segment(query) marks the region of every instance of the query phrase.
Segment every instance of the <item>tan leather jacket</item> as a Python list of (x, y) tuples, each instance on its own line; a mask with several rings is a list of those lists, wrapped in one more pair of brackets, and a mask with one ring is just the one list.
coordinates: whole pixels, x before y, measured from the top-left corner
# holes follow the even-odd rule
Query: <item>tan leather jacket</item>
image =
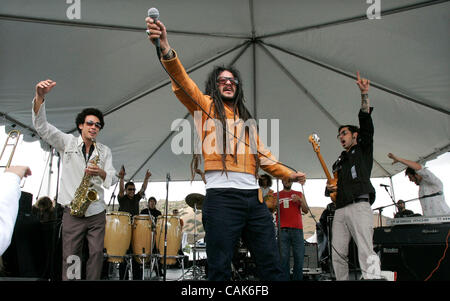
[[(221, 154), (223, 150), (222, 146), (216, 146), (216, 130), (214, 122), (204, 111), (206, 111), (213, 119), (215, 115), (213, 101), (211, 97), (204, 94), (187, 74), (176, 54), (174, 59), (166, 60), (161, 60), (167, 70), (183, 88), (197, 103), (197, 105), (172, 79), (172, 88), (176, 96), (186, 107), (194, 118), (195, 123), (195, 116), (201, 116), (201, 120), (202, 130), (196, 129), (203, 142), (202, 149), (205, 171), (223, 170)], [(258, 134), (250, 135), (242, 135), (243, 121), (228, 132), (233, 132), (240, 140), (236, 139), (231, 133), (228, 133), (229, 149), (225, 161), (226, 167), (228, 171), (248, 173), (254, 175), (256, 166), (254, 155), (257, 151), (249, 145), (258, 145), (257, 149), (261, 168), (275, 177), (281, 178), (285, 178), (294, 172), (294, 171), (280, 164), (270, 152), (264, 146), (259, 140)], [(226, 117), (232, 123), (234, 119), (233, 109), (225, 105)], [(237, 160), (235, 160), (233, 147), (237, 147)], [(250, 144), (251, 136), (254, 143)], [(244, 136), (246, 143), (244, 143)]]

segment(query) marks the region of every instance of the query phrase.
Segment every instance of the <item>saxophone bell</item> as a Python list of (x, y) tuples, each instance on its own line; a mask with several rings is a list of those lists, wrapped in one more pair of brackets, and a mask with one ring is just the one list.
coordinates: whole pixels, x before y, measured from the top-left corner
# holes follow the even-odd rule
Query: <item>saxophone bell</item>
[(98, 194), (96, 190), (92, 189), (89, 189), (87, 193), (86, 197), (90, 202), (94, 202), (99, 200)]

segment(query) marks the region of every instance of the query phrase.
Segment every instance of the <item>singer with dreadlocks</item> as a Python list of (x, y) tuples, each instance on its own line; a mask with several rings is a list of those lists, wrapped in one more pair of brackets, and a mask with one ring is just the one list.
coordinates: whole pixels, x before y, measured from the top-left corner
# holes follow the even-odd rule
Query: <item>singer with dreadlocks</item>
[[(244, 98), (241, 79), (238, 71), (230, 67), (215, 67), (208, 77), (204, 94), (187, 74), (174, 50), (169, 47), (165, 25), (148, 17), (146, 23), (150, 40), (155, 44), (156, 39), (160, 39), (162, 62), (172, 79), (172, 88), (176, 96), (194, 117), (201, 115), (201, 128), (196, 128), (202, 141), (202, 152), (204, 163), (206, 186), (206, 196), (202, 209), (202, 219), (206, 235), (205, 237), (208, 267), (208, 280), (225, 281), (231, 279), (231, 262), (235, 248), (242, 237), (256, 263), (258, 278), (262, 280), (286, 280), (280, 265), (280, 256), (277, 249), (271, 214), (263, 200), (258, 184), (258, 171), (260, 167), (272, 176), (305, 184), (306, 178), (304, 173), (295, 171), (278, 162), (260, 142), (255, 125), (249, 112), (244, 105)], [(199, 162), (193, 162), (192, 167), (196, 168)]]

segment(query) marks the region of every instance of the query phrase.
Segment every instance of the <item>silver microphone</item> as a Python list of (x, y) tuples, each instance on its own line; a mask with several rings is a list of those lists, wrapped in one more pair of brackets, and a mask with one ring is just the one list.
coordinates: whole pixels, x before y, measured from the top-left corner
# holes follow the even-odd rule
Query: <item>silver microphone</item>
[[(159, 20), (159, 13), (158, 9), (154, 8), (150, 8), (148, 11), (148, 16), (153, 19), (155, 24), (156, 24), (157, 20)], [(160, 39), (158, 38), (153, 41), (155, 41), (155, 45), (158, 55), (159, 58), (160, 56)], [(147, 29), (147, 34), (150, 34), (148, 30)]]

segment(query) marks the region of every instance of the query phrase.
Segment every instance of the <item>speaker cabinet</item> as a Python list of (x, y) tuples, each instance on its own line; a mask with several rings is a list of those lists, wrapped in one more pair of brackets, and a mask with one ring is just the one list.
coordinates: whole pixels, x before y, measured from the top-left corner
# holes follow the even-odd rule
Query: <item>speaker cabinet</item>
[(448, 249), (444, 258), (444, 253), (446, 249), (446, 239), (450, 229), (450, 223), (441, 223), (443, 224), (404, 225), (389, 227), (384, 227), (376, 228), (374, 234), (374, 246), (376, 250), (380, 255), (382, 270), (397, 271), (397, 280), (400, 281), (423, 281), (429, 277), (429, 281), (439, 280), (450, 280), (450, 252)]

